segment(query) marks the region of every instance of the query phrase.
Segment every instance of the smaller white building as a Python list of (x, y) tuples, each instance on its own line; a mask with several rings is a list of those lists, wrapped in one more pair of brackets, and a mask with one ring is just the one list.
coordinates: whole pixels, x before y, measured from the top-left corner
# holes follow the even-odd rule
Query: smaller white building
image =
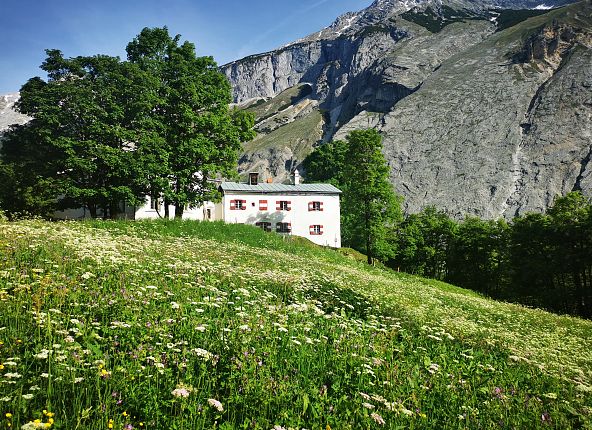
[[(119, 219), (139, 220), (146, 219), (160, 219), (164, 218), (165, 214), (164, 204), (161, 199), (153, 199), (147, 196), (146, 203), (140, 206), (134, 206), (123, 203), (120, 204), (118, 216)], [(186, 207), (183, 214), (183, 219), (198, 220), (198, 221), (222, 219), (221, 210), (221, 205), (205, 201), (203, 205), (193, 208)], [(52, 216), (56, 219), (75, 220), (91, 219), (90, 212), (84, 208), (78, 208), (76, 209), (68, 209), (55, 212)], [(172, 219), (175, 213), (175, 205), (169, 205), (169, 218)], [(103, 211), (99, 208), (97, 214), (99, 218), (103, 216)]]
[(281, 234), (301, 236), (306, 238), (319, 245), (337, 248), (341, 247), (340, 208), (340, 190), (329, 184), (299, 184), (291, 185), (268, 183), (253, 183), (252, 179), (250, 184), (245, 184), (233, 182), (223, 182), (220, 187), (223, 194), (222, 203), (222, 210), (223, 220), (228, 223), (238, 223), (255, 225), (267, 231), (274, 231)]

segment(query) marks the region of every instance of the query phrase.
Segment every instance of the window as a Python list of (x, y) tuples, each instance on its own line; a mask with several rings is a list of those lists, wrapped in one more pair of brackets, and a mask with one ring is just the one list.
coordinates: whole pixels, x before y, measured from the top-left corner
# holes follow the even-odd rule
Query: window
[(308, 210), (311, 211), (323, 211), (323, 202), (315, 201), (311, 202), (309, 202), (308, 206)]
[(231, 200), (230, 203), (230, 210), (246, 210), (246, 200)]
[(268, 209), (268, 201), (266, 200), (259, 200), (259, 210), (262, 211), (267, 211)]
[(271, 226), (272, 226), (271, 222), (258, 222), (257, 221), (256, 226), (262, 229), (267, 232), (271, 232)]
[(323, 226), (321, 225), (310, 225), (309, 227), (309, 231), (310, 235), (322, 235), (323, 233)]
[(212, 212), (210, 208), (206, 209), (206, 218), (207, 220), (211, 220), (212, 216)]
[(291, 209), (291, 201), (277, 201), (276, 206), (276, 210), (279, 211), (290, 211)]
[(281, 222), (276, 224), (276, 232), (281, 233), (290, 233), (291, 231), (291, 223), (281, 223)]

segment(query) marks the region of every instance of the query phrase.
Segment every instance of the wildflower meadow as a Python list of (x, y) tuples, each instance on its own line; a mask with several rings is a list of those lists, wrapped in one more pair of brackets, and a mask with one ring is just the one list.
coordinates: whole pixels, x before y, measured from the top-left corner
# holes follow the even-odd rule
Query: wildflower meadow
[(382, 429), (481, 429), (592, 428), (592, 322), (494, 301), (450, 285), (365, 265), (341, 253), (246, 226), (191, 222), (65, 222), (24, 221), (0, 224), (0, 429)]

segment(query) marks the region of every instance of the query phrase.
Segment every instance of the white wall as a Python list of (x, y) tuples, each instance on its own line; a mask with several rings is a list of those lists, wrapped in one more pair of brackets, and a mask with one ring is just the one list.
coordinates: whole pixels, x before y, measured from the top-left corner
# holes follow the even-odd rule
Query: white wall
[[(204, 205), (194, 208), (189, 208), (184, 210), (182, 219), (199, 220), (205, 220), (207, 217), (207, 209), (210, 209), (211, 219), (212, 220), (216, 219), (215, 203), (205, 202)], [(151, 209), (149, 198), (144, 205), (136, 208), (134, 219), (138, 220), (141, 219), (155, 219), (164, 218), (164, 205), (161, 204), (161, 206), (158, 211)], [(175, 205), (169, 205), (169, 218), (174, 218), (175, 210)]]
[[(334, 247), (341, 247), (340, 212), (339, 195), (325, 195), (313, 193), (306, 194), (302, 193), (292, 195), (278, 194), (251, 194), (250, 193), (225, 193), (223, 200), (223, 218), (226, 223), (233, 223), (254, 224), (261, 221), (271, 222), (272, 231), (276, 231), (276, 223), (281, 222), (291, 223), (292, 230), (291, 234), (304, 237), (320, 245)], [(276, 211), (276, 202), (282, 200), (291, 201), (291, 211)], [(246, 200), (246, 210), (231, 210), (231, 200)], [(308, 204), (313, 201), (323, 202), (323, 211), (309, 211)], [(310, 235), (310, 225), (323, 225), (323, 231), (322, 235)], [(268, 200), (268, 210), (260, 210), (259, 200)]]
[[(159, 210), (151, 209), (149, 197), (144, 205), (136, 207), (125, 205), (125, 211), (117, 215), (119, 219), (130, 219), (134, 220), (147, 219), (159, 219), (164, 218), (164, 207), (162, 204)], [(200, 220), (205, 220), (207, 216), (207, 209), (210, 209), (211, 220), (222, 219), (222, 216), (217, 216), (216, 211), (216, 204), (209, 202), (205, 202), (204, 205), (191, 209), (186, 209), (183, 214), (183, 219)], [(90, 212), (82, 208), (77, 209), (71, 209), (55, 212), (53, 217), (57, 219), (90, 219)], [(169, 205), (169, 217), (174, 219), (175, 210), (175, 206)], [(102, 217), (102, 211), (99, 209), (98, 217)]]

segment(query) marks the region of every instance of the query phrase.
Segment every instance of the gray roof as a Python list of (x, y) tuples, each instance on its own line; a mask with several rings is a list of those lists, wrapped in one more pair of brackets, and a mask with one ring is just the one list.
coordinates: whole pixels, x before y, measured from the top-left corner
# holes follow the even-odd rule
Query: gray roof
[(308, 184), (290, 185), (270, 183), (261, 183), (257, 185), (252, 185), (233, 182), (222, 182), (220, 187), (223, 192), (243, 192), (267, 194), (270, 193), (311, 193), (334, 194), (341, 194), (341, 190), (330, 184)]

